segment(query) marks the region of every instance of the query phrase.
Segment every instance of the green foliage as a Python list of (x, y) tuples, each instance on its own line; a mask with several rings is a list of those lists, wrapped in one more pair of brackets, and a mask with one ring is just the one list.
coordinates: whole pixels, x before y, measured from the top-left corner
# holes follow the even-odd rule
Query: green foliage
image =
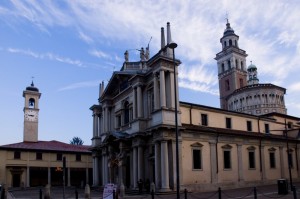
[(81, 138), (77, 137), (73, 137), (71, 141), (70, 139), (70, 144), (75, 145), (83, 145), (84, 142), (83, 142)]

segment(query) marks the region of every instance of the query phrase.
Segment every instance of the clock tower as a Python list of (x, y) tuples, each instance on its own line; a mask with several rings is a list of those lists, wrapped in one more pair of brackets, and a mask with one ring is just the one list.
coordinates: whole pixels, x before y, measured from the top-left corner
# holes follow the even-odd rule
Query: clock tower
[(26, 142), (37, 142), (38, 140), (38, 126), (39, 100), (41, 96), (41, 94), (38, 89), (34, 86), (33, 81), (30, 86), (26, 88), (27, 89), (23, 91), (23, 96), (25, 99), (25, 103), (23, 111), (24, 111), (24, 130), (23, 141)]

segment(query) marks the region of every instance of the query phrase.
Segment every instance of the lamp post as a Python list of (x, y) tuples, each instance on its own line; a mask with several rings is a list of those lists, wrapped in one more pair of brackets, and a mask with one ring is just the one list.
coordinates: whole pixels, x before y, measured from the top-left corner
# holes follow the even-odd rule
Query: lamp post
[(180, 199), (180, 190), (179, 165), (179, 154), (178, 137), (178, 115), (177, 98), (177, 89), (176, 84), (177, 86), (176, 74), (176, 70), (175, 53), (175, 49), (177, 46), (178, 45), (174, 42), (172, 42), (168, 44), (168, 47), (172, 49), (173, 55), (174, 73), (174, 87), (175, 111), (175, 124), (176, 142), (176, 180), (177, 188), (176, 186), (177, 199)]
[(292, 192), (293, 190), (293, 184), (291, 170), (291, 160), (292, 162), (291, 158), (292, 158), (290, 154), (289, 146), (288, 137), (287, 133), (288, 133), (286, 121), (285, 119), (285, 132), (284, 130), (286, 139), (287, 151), (288, 167), (289, 172), (290, 184), (290, 188)]

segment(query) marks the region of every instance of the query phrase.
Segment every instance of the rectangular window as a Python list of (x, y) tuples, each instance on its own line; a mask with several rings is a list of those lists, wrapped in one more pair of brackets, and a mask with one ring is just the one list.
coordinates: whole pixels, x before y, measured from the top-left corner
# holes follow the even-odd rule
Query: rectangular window
[(199, 149), (193, 149), (193, 169), (202, 169), (202, 157), (201, 150)]
[(270, 164), (270, 168), (276, 168), (275, 157), (275, 153), (274, 152), (270, 152), (269, 154)]
[(270, 125), (266, 123), (265, 126), (265, 133), (268, 134), (270, 133), (269, 126)]
[(60, 153), (58, 153), (57, 156), (57, 161), (62, 161), (62, 159), (63, 155)]
[(250, 151), (248, 152), (249, 156), (249, 169), (255, 169), (255, 152), (254, 151)]
[(226, 118), (226, 128), (232, 129), (230, 128), (232, 128), (231, 123), (231, 118)]
[(15, 151), (14, 154), (14, 159), (21, 159), (21, 152), (19, 151)]
[(37, 152), (36, 155), (36, 160), (42, 160), (42, 153), (41, 152)]
[(247, 121), (247, 131), (252, 131), (252, 122), (251, 121)]
[(290, 168), (293, 168), (293, 157), (291, 152), (289, 153), (288, 154), (288, 160)]
[(201, 114), (201, 125), (206, 126), (208, 126), (208, 119), (207, 114)]
[(244, 87), (243, 79), (241, 77), (239, 81), (240, 81), (240, 88)]
[(223, 151), (224, 155), (224, 169), (231, 169), (231, 152), (232, 151), (226, 150)]
[(292, 122), (288, 122), (287, 126), (290, 130), (293, 126), (293, 123)]
[(81, 161), (81, 154), (76, 154), (76, 161)]

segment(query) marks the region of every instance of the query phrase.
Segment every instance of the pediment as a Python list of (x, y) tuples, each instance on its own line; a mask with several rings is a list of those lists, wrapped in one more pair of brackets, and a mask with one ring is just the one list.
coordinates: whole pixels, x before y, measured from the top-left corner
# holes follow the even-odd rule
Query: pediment
[(199, 147), (197, 148), (202, 147), (203, 147), (203, 144), (202, 144), (198, 142), (191, 144), (191, 147)]

